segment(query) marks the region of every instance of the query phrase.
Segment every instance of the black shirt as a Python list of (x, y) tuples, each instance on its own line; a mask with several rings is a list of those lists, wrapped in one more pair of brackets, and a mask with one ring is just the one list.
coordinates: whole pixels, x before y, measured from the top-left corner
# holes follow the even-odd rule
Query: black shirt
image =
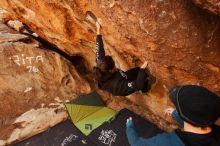
[[(119, 70), (114, 73), (109, 79), (103, 82), (99, 83), (99, 87), (102, 89), (107, 91), (116, 96), (126, 96), (130, 94), (140, 90), (143, 91), (146, 87), (148, 84), (147, 75), (143, 69), (142, 69), (135, 68), (131, 69), (126, 72), (122, 73), (124, 71)], [(133, 70), (137, 70), (137, 76), (133, 76), (137, 79), (131, 80), (129, 80), (126, 74), (128, 72)]]
[(207, 134), (197, 134), (189, 132), (185, 132), (180, 130), (176, 130), (176, 133), (186, 146), (220, 146), (220, 128), (216, 126), (212, 128), (212, 132)]
[[(100, 88), (109, 92), (114, 95), (119, 96), (126, 96), (136, 91), (138, 91), (140, 90), (144, 92), (146, 91), (148, 84), (147, 76), (148, 78), (148, 76), (146, 72), (142, 69), (138, 67), (134, 68), (133, 68), (125, 72), (119, 69), (110, 77), (107, 78), (107, 80), (98, 83), (99, 88)], [(104, 46), (101, 35), (97, 35), (96, 40), (96, 62), (97, 64), (105, 58), (105, 53)]]

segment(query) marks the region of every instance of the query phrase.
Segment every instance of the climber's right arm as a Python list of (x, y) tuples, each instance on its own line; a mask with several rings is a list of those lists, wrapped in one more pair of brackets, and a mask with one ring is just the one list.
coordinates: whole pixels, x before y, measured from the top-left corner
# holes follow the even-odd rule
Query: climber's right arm
[(104, 47), (102, 39), (102, 35), (97, 35), (96, 38), (96, 62), (97, 62), (104, 59), (105, 55)]

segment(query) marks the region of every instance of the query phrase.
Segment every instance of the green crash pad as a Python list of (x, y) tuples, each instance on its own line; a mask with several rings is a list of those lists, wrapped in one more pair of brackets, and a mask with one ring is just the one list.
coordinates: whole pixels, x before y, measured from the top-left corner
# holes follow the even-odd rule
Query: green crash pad
[(65, 104), (67, 110), (72, 121), (75, 125), (81, 132), (87, 136), (88, 135), (95, 129), (101, 125), (105, 122), (108, 121), (115, 116), (117, 112), (105, 106), (100, 96), (97, 92), (92, 92), (92, 93), (78, 97), (77, 99), (73, 100), (68, 103)]

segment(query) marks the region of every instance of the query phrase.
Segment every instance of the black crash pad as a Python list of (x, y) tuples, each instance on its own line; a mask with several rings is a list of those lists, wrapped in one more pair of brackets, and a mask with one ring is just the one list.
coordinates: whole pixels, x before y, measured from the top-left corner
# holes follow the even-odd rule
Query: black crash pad
[(164, 132), (158, 128), (158, 127), (139, 116), (133, 112), (132, 112), (127, 109), (122, 109), (118, 114), (112, 121), (104, 123), (104, 124), (99, 127), (95, 130), (88, 136), (90, 140), (94, 142), (97, 146), (130, 146), (126, 135), (126, 119), (131, 116), (132, 117), (138, 133), (139, 133), (140, 136), (145, 137), (145, 138), (154, 136), (159, 133)]
[(14, 145), (15, 146), (95, 146), (90, 140), (77, 129), (71, 121), (72, 120), (67, 120), (65, 121), (60, 123), (44, 132), (34, 136), (26, 140), (20, 142)]
[(110, 121), (105, 123), (96, 129), (88, 136), (87, 137), (78, 130), (73, 123), (69, 120), (68, 120), (57, 125), (51, 128), (46, 131), (14, 145), (15, 146), (130, 146), (126, 135), (126, 119), (131, 116), (132, 117), (137, 130), (140, 135), (141, 136), (146, 138), (149, 137), (153, 136), (159, 133), (163, 132), (163, 131), (153, 124), (142, 118), (133, 112), (128, 110), (129, 109), (122, 109), (117, 115), (117, 116)]

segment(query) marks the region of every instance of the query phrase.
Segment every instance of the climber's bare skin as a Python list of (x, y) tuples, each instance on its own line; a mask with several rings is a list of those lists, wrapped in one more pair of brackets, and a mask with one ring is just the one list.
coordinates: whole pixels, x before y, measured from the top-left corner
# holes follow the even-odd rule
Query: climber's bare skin
[(97, 34), (98, 35), (102, 34), (101, 33), (101, 26), (97, 20), (96, 22)]

